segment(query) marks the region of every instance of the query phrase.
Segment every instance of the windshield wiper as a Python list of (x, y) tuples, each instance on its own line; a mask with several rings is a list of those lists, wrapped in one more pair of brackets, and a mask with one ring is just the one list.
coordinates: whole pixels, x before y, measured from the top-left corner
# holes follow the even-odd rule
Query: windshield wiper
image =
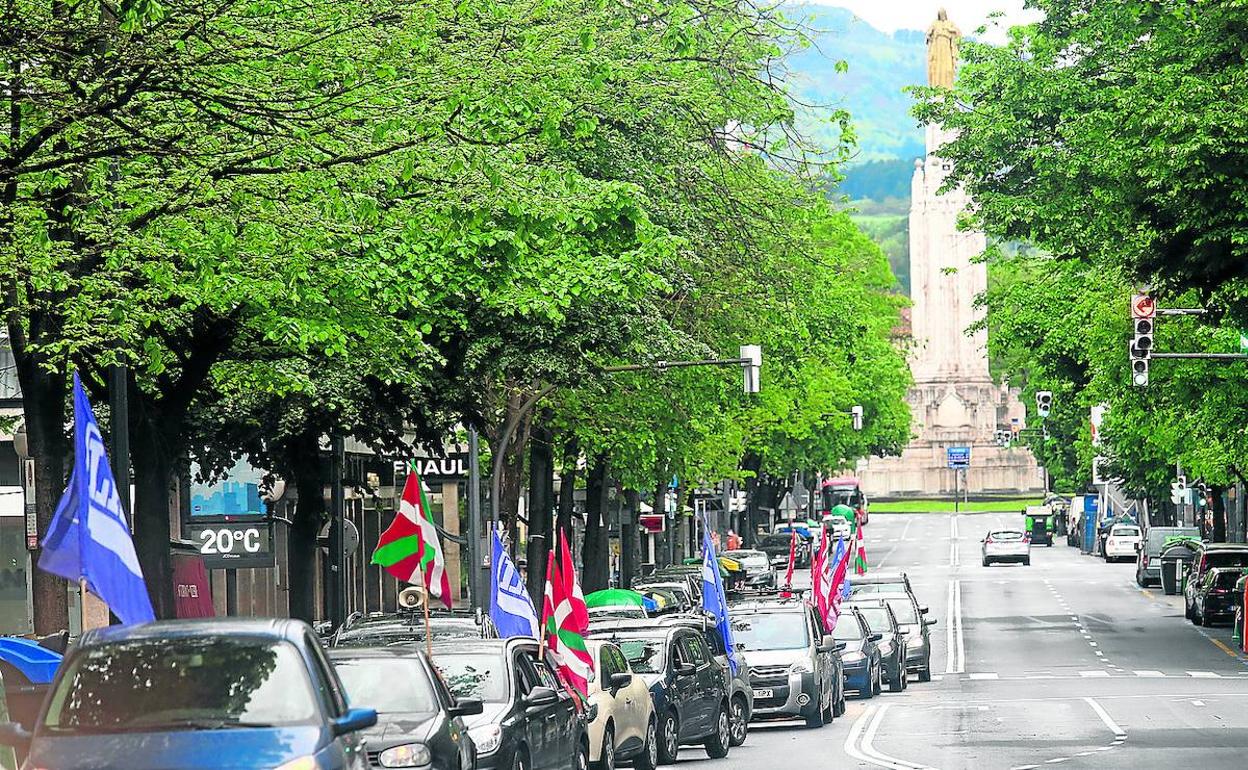
[(196, 719), (184, 719), (146, 724), (128, 724), (127, 729), (134, 731), (194, 730), (242, 729), (253, 728), (271, 728), (276, 726), (272, 723), (258, 722), (248, 722), (235, 719), (207, 718), (200, 718)]

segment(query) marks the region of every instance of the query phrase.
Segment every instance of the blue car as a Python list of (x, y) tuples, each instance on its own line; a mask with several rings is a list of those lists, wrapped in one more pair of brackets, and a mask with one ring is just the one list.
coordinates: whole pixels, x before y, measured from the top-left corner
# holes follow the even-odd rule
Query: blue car
[(129, 627), (116, 626), (87, 632), (59, 669), (32, 734), (13, 722), (0, 726), (0, 743), (29, 749), (28, 766), (76, 770), (261, 770), (364, 770), (368, 766), (360, 732), (376, 723), (378, 714), (373, 709), (349, 708), (338, 678), (309, 625), (297, 620), (227, 619), (159, 622)]
[(846, 689), (855, 690), (861, 698), (868, 699), (881, 692), (883, 662), (878, 644), (883, 634), (871, 632), (869, 625), (855, 607), (843, 606), (833, 633), (834, 640), (846, 644), (841, 653), (842, 658)]

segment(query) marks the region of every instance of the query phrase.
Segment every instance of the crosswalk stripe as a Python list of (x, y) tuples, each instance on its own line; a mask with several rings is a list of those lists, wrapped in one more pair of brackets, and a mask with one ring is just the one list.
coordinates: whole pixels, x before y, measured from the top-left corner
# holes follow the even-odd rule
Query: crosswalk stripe
[(999, 675), (996, 673), (972, 673), (968, 676), (972, 680), (995, 680), (999, 679)]
[(1154, 670), (1137, 670), (1133, 672), (1136, 676), (1144, 678), (1163, 678), (1166, 676), (1162, 672)]
[(1185, 673), (1194, 678), (1221, 678), (1219, 673), (1208, 671), (1188, 671)]
[(1082, 671), (1078, 672), (1081, 677), (1088, 678), (1106, 678), (1110, 676), (1109, 672), (1101, 670), (1096, 670), (1094, 671)]

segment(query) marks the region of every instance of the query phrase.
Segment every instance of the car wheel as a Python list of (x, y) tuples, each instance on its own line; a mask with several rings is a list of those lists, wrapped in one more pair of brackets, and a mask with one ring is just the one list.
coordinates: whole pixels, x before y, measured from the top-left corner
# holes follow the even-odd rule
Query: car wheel
[(655, 722), (652, 718), (647, 726), (645, 742), (641, 753), (634, 758), (633, 763), (634, 770), (655, 770), (659, 762), (659, 742)]
[(1199, 619), (1199, 625), (1203, 627), (1208, 627), (1212, 625), (1211, 617), (1205, 612), (1201, 612), (1198, 617)]
[(813, 712), (805, 718), (805, 723), (807, 728), (817, 729), (823, 727), (825, 723), (823, 704), (823, 696), (820, 692), (818, 699), (812, 702)]
[(589, 744), (587, 739), (581, 741), (574, 760), (574, 770), (589, 770)]
[(719, 759), (727, 756), (731, 745), (731, 729), (729, 711), (722, 703), (716, 710), (712, 719), (713, 731), (711, 735), (704, 743), (705, 750), (708, 756), (713, 759)]
[(596, 770), (615, 770), (616, 759), (615, 758), (614, 735), (614, 729), (612, 725), (607, 725), (604, 730), (599, 761), (595, 764)]
[(658, 739), (658, 763), (665, 765), (675, 763), (679, 747), (678, 721), (675, 712), (669, 712), (662, 717)]
[(843, 687), (842, 687), (839, 693), (836, 701), (833, 706), (833, 717), (842, 717), (846, 712), (847, 706), (846, 699)]
[(748, 732), (747, 706), (743, 696), (738, 695), (731, 700), (731, 746), (741, 746), (745, 742)]
[(1024, 558), (1023, 565), (1026, 566), (1030, 566), (1030, 562), (1031, 563), (1029, 558), (1025, 559)]
[(883, 669), (882, 661), (877, 668), (875, 673), (873, 691), (874, 696), (882, 693), (883, 689)]
[(890, 692), (899, 692), (905, 689), (904, 685), (905, 679), (904, 663), (898, 665), (896, 674), (890, 678), (888, 684)]
[(520, 745), (517, 749), (513, 759), (512, 770), (528, 770), (529, 766), (529, 762), (526, 748)]
[(985, 557), (983, 558), (982, 559), (982, 566), (987, 568), (990, 564), (989, 558)]
[(920, 682), (930, 682), (932, 677), (930, 659), (930, 653), (929, 653), (924, 663), (923, 667), (919, 672), (918, 676)]

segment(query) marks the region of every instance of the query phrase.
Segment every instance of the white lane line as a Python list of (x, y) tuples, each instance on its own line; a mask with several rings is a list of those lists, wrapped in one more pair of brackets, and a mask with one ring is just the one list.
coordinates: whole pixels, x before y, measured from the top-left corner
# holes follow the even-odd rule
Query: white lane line
[(1137, 670), (1133, 672), (1137, 677), (1146, 678), (1163, 678), (1166, 676), (1163, 672), (1155, 670)]
[(1079, 676), (1085, 678), (1105, 678), (1110, 677), (1109, 672), (1102, 670), (1092, 670), (1088, 671), (1079, 671)]
[[(844, 744), (844, 751), (854, 759), (889, 770), (924, 770), (923, 766), (888, 757), (874, 749), (873, 740), (887, 705), (869, 706), (853, 724)], [(861, 739), (861, 748), (858, 746)]]
[(946, 620), (946, 655), (947, 659), (945, 673), (956, 673), (955, 619), (954, 610), (954, 594), (956, 581), (951, 579), (948, 588)]
[(863, 751), (871, 757), (881, 762), (888, 763), (893, 767), (906, 768), (917, 770), (922, 770), (925, 766), (889, 756), (877, 750), (874, 746), (874, 739), (889, 704), (879, 706), (874, 718), (867, 728), (863, 736), (861, 746)]
[(1195, 707), (1201, 708), (1205, 706), (1205, 702), (1201, 700), (1190, 700), (1191, 704)]
[(1058, 757), (1052, 759), (1046, 760), (1046, 764), (1055, 764), (1064, 762), (1069, 760), (1069, 757)]
[(970, 680), (998, 680), (1000, 676), (996, 673), (972, 673), (968, 675)]
[(961, 673), (965, 671), (965, 650), (963, 620), (961, 580), (956, 580), (954, 584), (956, 630), (957, 672)]
[(1218, 673), (1209, 671), (1187, 671), (1188, 676), (1195, 678), (1221, 678)]
[(1116, 723), (1104, 708), (1091, 697), (1087, 697), (1082, 699), (1089, 705), (1110, 731), (1114, 733), (1116, 741), (1121, 741), (1126, 739), (1126, 732)]

